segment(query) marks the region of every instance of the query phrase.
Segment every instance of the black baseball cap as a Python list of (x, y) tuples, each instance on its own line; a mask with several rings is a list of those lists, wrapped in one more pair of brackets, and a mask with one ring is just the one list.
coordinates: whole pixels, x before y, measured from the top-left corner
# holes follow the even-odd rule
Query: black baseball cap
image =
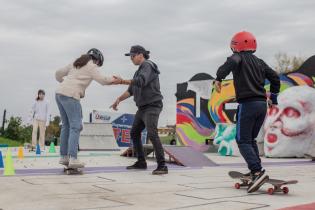
[(133, 46), (132, 46), (129, 53), (125, 53), (125, 56), (129, 56), (137, 54), (148, 54), (151, 52), (149, 51), (148, 51), (143, 47), (139, 45), (135, 45)]

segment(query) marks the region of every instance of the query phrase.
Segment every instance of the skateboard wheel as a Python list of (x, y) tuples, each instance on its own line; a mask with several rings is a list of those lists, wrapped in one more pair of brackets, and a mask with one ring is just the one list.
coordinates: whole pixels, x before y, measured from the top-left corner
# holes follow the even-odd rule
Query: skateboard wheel
[(289, 192), (289, 188), (287, 187), (283, 187), (282, 191), (283, 191), (284, 194), (288, 194)]
[(274, 193), (274, 189), (272, 188), (268, 188), (267, 192), (268, 192), (269, 195), (272, 195)]
[(240, 189), (240, 183), (235, 183), (234, 187), (237, 189)]

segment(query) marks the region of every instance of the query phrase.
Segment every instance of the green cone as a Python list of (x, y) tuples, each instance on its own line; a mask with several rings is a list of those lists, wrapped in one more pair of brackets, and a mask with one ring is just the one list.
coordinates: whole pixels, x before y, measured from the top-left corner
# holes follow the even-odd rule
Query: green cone
[(49, 150), (49, 153), (56, 153), (56, 151), (55, 147), (54, 142), (51, 142)]

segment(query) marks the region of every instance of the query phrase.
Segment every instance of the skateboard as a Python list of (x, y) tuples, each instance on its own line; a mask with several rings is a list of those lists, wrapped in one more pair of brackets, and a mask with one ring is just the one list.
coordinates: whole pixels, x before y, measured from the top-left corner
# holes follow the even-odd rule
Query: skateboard
[(83, 174), (82, 168), (70, 168), (67, 166), (65, 166), (63, 171), (68, 175), (81, 174)]
[[(289, 192), (289, 188), (284, 185), (295, 184), (299, 182), (296, 180), (284, 180), (272, 179), (268, 179), (265, 183), (271, 184), (273, 186), (269, 188), (268, 187), (267, 193), (271, 195), (275, 193), (276, 192), (283, 192), (284, 194), (288, 194)], [(235, 171), (231, 171), (228, 173), (231, 178), (236, 179), (238, 179), (242, 182), (240, 183), (236, 182), (234, 186), (236, 189), (240, 189), (242, 187), (246, 187), (250, 186), (251, 178), (250, 176), (246, 176), (245, 174)]]

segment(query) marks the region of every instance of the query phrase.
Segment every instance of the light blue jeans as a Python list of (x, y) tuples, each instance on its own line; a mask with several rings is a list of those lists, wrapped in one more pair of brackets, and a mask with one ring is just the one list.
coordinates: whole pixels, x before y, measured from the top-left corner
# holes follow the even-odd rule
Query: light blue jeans
[(71, 97), (64, 96), (56, 93), (56, 101), (60, 112), (62, 124), (60, 139), (60, 152), (61, 156), (69, 156), (77, 159), (77, 156), (79, 141), (80, 132), (82, 128), (82, 110), (81, 106), (80, 101), (75, 99)]

